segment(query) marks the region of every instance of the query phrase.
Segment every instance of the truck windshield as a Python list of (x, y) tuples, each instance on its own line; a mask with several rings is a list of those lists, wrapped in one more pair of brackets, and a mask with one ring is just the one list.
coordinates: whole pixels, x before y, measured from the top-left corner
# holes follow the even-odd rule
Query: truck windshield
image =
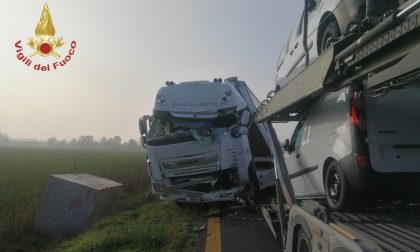
[(210, 136), (215, 129), (222, 128), (229, 128), (233, 126), (239, 122), (239, 117), (236, 113), (234, 114), (225, 114), (221, 113), (215, 118), (206, 119), (198, 118), (178, 118), (165, 116), (161, 117), (155, 117), (152, 123), (149, 134), (149, 138), (158, 137), (170, 136), (177, 135), (189, 135), (193, 134), (193, 131), (197, 133), (201, 136)]
[(150, 138), (155, 137), (159, 137), (172, 135), (187, 134), (191, 134), (190, 129), (191, 128), (186, 125), (179, 124), (175, 121), (173, 121), (163, 120), (159, 118), (155, 118), (152, 123), (149, 135)]

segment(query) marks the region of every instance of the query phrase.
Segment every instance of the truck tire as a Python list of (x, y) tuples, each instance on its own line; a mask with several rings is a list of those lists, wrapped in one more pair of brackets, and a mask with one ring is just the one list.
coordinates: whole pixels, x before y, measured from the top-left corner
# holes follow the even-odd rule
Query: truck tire
[(349, 210), (354, 207), (354, 199), (351, 187), (350, 187), (347, 179), (342, 169), (337, 161), (332, 161), (328, 166), (325, 174), (324, 183), (324, 187), (329, 208), (333, 210)]
[(297, 252), (310, 252), (312, 251), (311, 247), (312, 241), (311, 243), (311, 238), (307, 235), (304, 229), (304, 228), (301, 227), (298, 232), (297, 238), (296, 251)]
[(320, 43), (320, 53), (324, 52), (327, 49), (336, 41), (337, 41), (340, 36), (340, 32), (339, 27), (337, 23), (334, 19), (331, 19), (327, 25), (325, 27), (322, 33)]

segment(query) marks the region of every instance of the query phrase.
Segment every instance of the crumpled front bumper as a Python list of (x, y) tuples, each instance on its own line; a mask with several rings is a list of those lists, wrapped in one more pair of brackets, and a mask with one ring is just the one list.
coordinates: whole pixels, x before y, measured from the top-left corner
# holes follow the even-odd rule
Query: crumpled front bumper
[(174, 189), (168, 190), (164, 192), (154, 192), (159, 195), (161, 199), (166, 200), (181, 202), (202, 203), (214, 202), (218, 202), (235, 201), (238, 195), (244, 191), (245, 187), (242, 184), (227, 190), (223, 190), (207, 192), (200, 192), (183, 189)]

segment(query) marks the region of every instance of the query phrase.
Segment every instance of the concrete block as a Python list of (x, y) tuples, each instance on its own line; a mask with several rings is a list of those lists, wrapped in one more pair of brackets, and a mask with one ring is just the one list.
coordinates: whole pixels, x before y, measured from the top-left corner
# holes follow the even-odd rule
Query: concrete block
[(122, 184), (106, 179), (87, 174), (65, 174), (63, 175), (51, 175), (49, 181), (45, 199), (35, 219), (34, 229), (50, 237), (58, 238), (75, 235), (85, 231), (98, 220), (114, 211), (118, 203), (122, 189)]

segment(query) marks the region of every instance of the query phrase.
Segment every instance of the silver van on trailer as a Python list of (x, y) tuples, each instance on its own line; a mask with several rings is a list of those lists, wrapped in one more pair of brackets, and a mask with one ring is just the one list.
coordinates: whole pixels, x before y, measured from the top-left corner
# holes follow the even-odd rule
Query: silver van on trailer
[[(308, 14), (307, 39), (308, 59), (309, 63), (313, 62), (318, 56), (341, 37), (353, 33), (368, 29), (377, 23), (385, 12), (396, 8), (407, 0), (329, 0), (328, 0), (308, 0)], [(291, 31), (290, 35), (280, 54), (276, 69), (277, 73), (276, 83), (277, 89), (282, 87), (301, 72), (305, 67), (305, 50), (303, 41), (304, 27), (304, 12), (302, 12)]]
[(296, 197), (303, 198), (326, 197), (329, 207), (335, 210), (352, 207), (357, 199), (369, 199), (376, 198), (379, 193), (388, 197), (394, 195), (412, 197), (420, 191), (420, 161), (418, 157), (420, 153), (420, 80), (399, 89), (392, 90), (388, 93), (376, 96), (357, 86), (348, 87), (336, 92), (327, 93), (319, 98), (305, 113), (297, 125), (290, 141), (286, 139), (284, 157), (290, 174), (304, 170), (311, 171), (301, 176), (294, 178), (292, 182)]

